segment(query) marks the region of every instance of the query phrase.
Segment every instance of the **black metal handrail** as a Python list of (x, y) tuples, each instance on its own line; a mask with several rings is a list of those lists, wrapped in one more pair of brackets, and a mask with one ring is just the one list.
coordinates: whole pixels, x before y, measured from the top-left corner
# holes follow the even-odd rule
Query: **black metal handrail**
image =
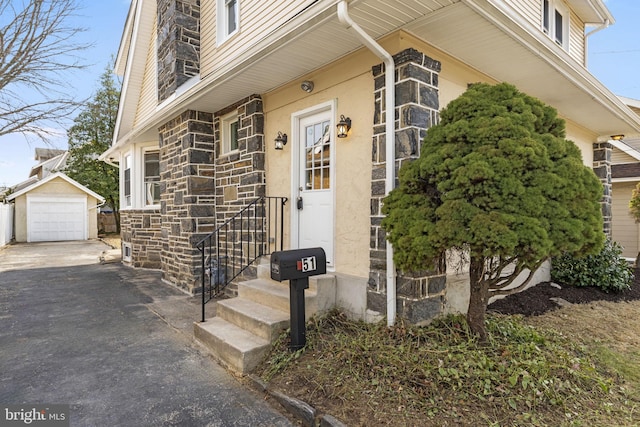
[(232, 282), (260, 257), (283, 249), (284, 207), (288, 199), (284, 197), (275, 197), (263, 196), (254, 200), (197, 243), (196, 247), (201, 253), (202, 314), (202, 322), (205, 321), (205, 304), (218, 295)]

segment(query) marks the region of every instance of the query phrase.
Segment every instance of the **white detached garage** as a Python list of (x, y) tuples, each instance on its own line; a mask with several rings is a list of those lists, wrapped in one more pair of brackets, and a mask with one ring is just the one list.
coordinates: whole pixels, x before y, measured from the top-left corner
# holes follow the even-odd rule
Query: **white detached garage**
[(51, 175), (11, 195), (6, 199), (15, 201), (15, 237), (17, 242), (35, 242), (50, 241), (83, 240), (97, 238), (97, 216), (98, 206), (104, 202), (104, 198), (60, 172)]

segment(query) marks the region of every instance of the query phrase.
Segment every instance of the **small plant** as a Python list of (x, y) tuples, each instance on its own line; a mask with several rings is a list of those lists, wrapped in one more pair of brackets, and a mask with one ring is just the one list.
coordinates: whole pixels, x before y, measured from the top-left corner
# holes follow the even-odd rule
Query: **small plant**
[(607, 291), (621, 291), (629, 289), (634, 278), (633, 272), (627, 261), (621, 256), (622, 248), (618, 243), (607, 240), (601, 252), (596, 254), (578, 258), (573, 257), (567, 254), (554, 258), (552, 264), (551, 276), (553, 280), (559, 283), (576, 286), (595, 286)]

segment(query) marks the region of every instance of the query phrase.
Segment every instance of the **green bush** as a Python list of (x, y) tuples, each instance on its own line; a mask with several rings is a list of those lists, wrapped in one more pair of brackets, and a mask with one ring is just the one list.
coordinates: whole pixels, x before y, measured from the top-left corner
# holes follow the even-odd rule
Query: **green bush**
[(605, 291), (621, 291), (629, 289), (634, 278), (633, 271), (627, 261), (621, 256), (622, 248), (618, 243), (607, 240), (601, 252), (597, 254), (576, 258), (566, 254), (553, 259), (552, 264), (551, 277), (553, 281), (566, 285), (599, 287)]

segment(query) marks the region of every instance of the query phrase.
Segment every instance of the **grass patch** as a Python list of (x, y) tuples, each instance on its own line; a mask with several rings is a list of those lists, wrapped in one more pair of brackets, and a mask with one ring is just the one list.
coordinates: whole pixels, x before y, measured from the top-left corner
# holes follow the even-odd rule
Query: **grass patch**
[[(633, 425), (639, 401), (621, 384), (622, 360), (616, 369), (602, 360), (613, 360), (610, 354), (595, 354), (585, 346), (551, 330), (526, 325), (521, 317), (488, 315), (489, 345), (482, 346), (477, 343), (461, 316), (448, 316), (422, 328), (401, 323), (393, 328), (348, 320), (342, 313), (335, 312), (308, 323), (306, 348), (292, 354), (288, 349), (288, 334), (283, 334), (275, 345), (270, 356), (257, 373), (275, 388), (309, 403), (325, 413), (330, 413), (350, 425), (554, 425)], [(629, 363), (626, 380), (638, 384), (638, 367)]]

